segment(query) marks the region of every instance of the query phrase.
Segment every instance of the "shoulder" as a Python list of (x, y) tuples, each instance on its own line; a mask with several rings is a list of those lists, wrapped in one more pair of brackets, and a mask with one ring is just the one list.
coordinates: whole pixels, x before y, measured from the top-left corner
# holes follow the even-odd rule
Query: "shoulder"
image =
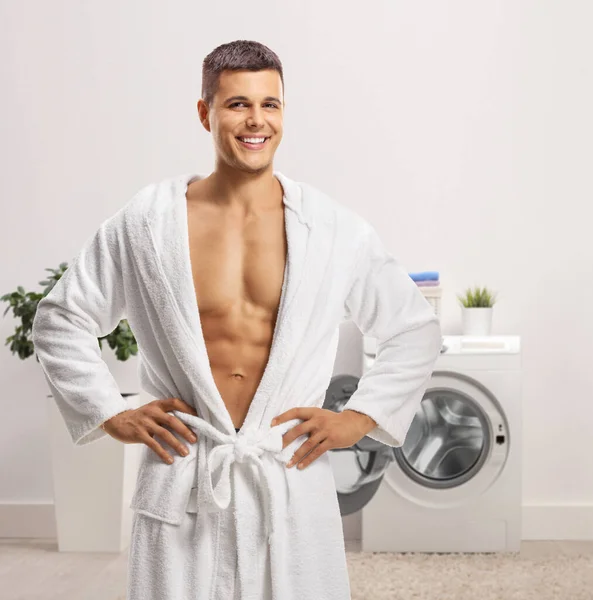
[(149, 183), (140, 188), (129, 200), (123, 208), (128, 217), (150, 216), (154, 213), (168, 210), (180, 192), (185, 181), (185, 176), (178, 176), (176, 177), (170, 177), (157, 181)]
[(105, 221), (104, 225), (112, 229), (120, 229), (125, 231), (142, 229), (143, 224), (154, 220), (163, 214), (171, 213), (172, 206), (181, 191), (186, 177), (182, 176), (169, 177), (145, 184), (134, 192), (132, 196), (127, 199), (120, 209)]
[(316, 187), (304, 182), (297, 182), (303, 192), (303, 210), (312, 215), (315, 221), (327, 224), (334, 227), (345, 235), (351, 240), (362, 240), (373, 228), (369, 221), (354, 210), (343, 203), (333, 196)]

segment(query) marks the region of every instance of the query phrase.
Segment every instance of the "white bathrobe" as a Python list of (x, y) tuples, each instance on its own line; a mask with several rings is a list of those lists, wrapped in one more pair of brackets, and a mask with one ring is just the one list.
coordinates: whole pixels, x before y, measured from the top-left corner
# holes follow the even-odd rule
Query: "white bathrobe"
[[(213, 379), (201, 326), (190, 262), (186, 196), (189, 182), (207, 175), (189, 173), (145, 186), (115, 214), (103, 222), (50, 293), (39, 303), (33, 327), (33, 342), (48, 384), (75, 444), (86, 444), (107, 435), (98, 424), (129, 408), (100, 353), (97, 338), (108, 334), (126, 317), (139, 344), (139, 372), (142, 389), (156, 398), (178, 397), (195, 407), (199, 417), (174, 411), (198, 436), (185, 458), (172, 451), (175, 463), (168, 465), (145, 445), (131, 506), (138, 513), (178, 528), (189, 513), (197, 515), (195, 543), (199, 549), (192, 575), (198, 583), (191, 599), (227, 600), (228, 578), (238, 576), (237, 596), (244, 600), (262, 600), (264, 567), (272, 600), (349, 600), (350, 593), (339, 507), (328, 452), (302, 470), (284, 466), (308, 437), (302, 435), (282, 451), (282, 435), (301, 421), (296, 419), (271, 428), (270, 420), (292, 407), (322, 406), (332, 374), (341, 322), (352, 319), (363, 333), (379, 339), (375, 365), (365, 373), (345, 407), (371, 416), (378, 425), (367, 435), (392, 447), (401, 446), (426, 389), (441, 346), (441, 332), (435, 312), (405, 270), (385, 247), (369, 222), (319, 190), (274, 171), (283, 188), (288, 253), (279, 311), (269, 359), (239, 435)], [(155, 580), (147, 590), (137, 590), (137, 599), (185, 600), (186, 595)], [(221, 527), (221, 516), (234, 513), (235, 528)], [(228, 566), (233, 555), (238, 573)], [(180, 562), (179, 571), (191, 568)]]

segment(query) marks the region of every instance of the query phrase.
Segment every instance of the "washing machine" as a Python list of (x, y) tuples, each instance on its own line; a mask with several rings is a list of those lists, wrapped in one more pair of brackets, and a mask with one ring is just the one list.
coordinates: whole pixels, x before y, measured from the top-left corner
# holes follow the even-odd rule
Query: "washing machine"
[[(368, 551), (414, 552), (519, 552), (521, 539), (522, 433), (521, 371), (520, 338), (516, 336), (444, 336), (441, 352), (421, 403), (402, 446), (397, 448), (389, 447), (366, 436), (351, 448), (329, 451), (342, 515), (361, 511), (361, 550)], [(326, 395), (325, 407), (339, 412), (356, 389), (358, 378), (350, 375), (333, 376)], [(364, 336), (363, 341), (363, 373), (373, 364), (377, 346), (376, 339)]]

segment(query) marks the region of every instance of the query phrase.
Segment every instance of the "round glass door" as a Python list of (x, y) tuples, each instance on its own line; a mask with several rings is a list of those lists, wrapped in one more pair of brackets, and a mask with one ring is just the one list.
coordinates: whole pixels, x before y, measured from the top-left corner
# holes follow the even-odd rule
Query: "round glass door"
[[(402, 447), (395, 449), (394, 456), (400, 468), (412, 479), (425, 486), (433, 488), (449, 488), (458, 486), (470, 479), (478, 472), (486, 459), (491, 445), (491, 429), (487, 416), (479, 403), (470, 395), (455, 388), (454, 377), (472, 381), (459, 374), (451, 375), (451, 385), (428, 388), (414, 418)], [(476, 387), (476, 397), (482, 396), (484, 392)]]

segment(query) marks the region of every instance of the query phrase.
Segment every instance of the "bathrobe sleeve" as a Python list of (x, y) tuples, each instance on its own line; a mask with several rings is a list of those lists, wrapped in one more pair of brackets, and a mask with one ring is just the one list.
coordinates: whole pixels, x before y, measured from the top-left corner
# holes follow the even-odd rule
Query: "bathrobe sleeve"
[(125, 299), (120, 262), (120, 233), (117, 226), (123, 214), (121, 210), (104, 222), (86, 242), (77, 256), (48, 294), (39, 301), (33, 323), (32, 336), (35, 350), (48, 384), (74, 444), (83, 445), (99, 439), (108, 434), (98, 427), (112, 416), (129, 409), (115, 381), (102, 357), (97, 338), (107, 335), (115, 329), (125, 313)]
[(367, 436), (392, 447), (401, 447), (426, 390), (442, 344), (440, 324), (433, 308), (395, 257), (387, 251), (373, 227), (367, 223), (352, 285), (345, 301), (346, 318), (355, 322), (363, 334), (377, 339), (377, 353), (372, 367), (363, 374), (355, 391), (343, 408), (368, 415), (378, 424)]

